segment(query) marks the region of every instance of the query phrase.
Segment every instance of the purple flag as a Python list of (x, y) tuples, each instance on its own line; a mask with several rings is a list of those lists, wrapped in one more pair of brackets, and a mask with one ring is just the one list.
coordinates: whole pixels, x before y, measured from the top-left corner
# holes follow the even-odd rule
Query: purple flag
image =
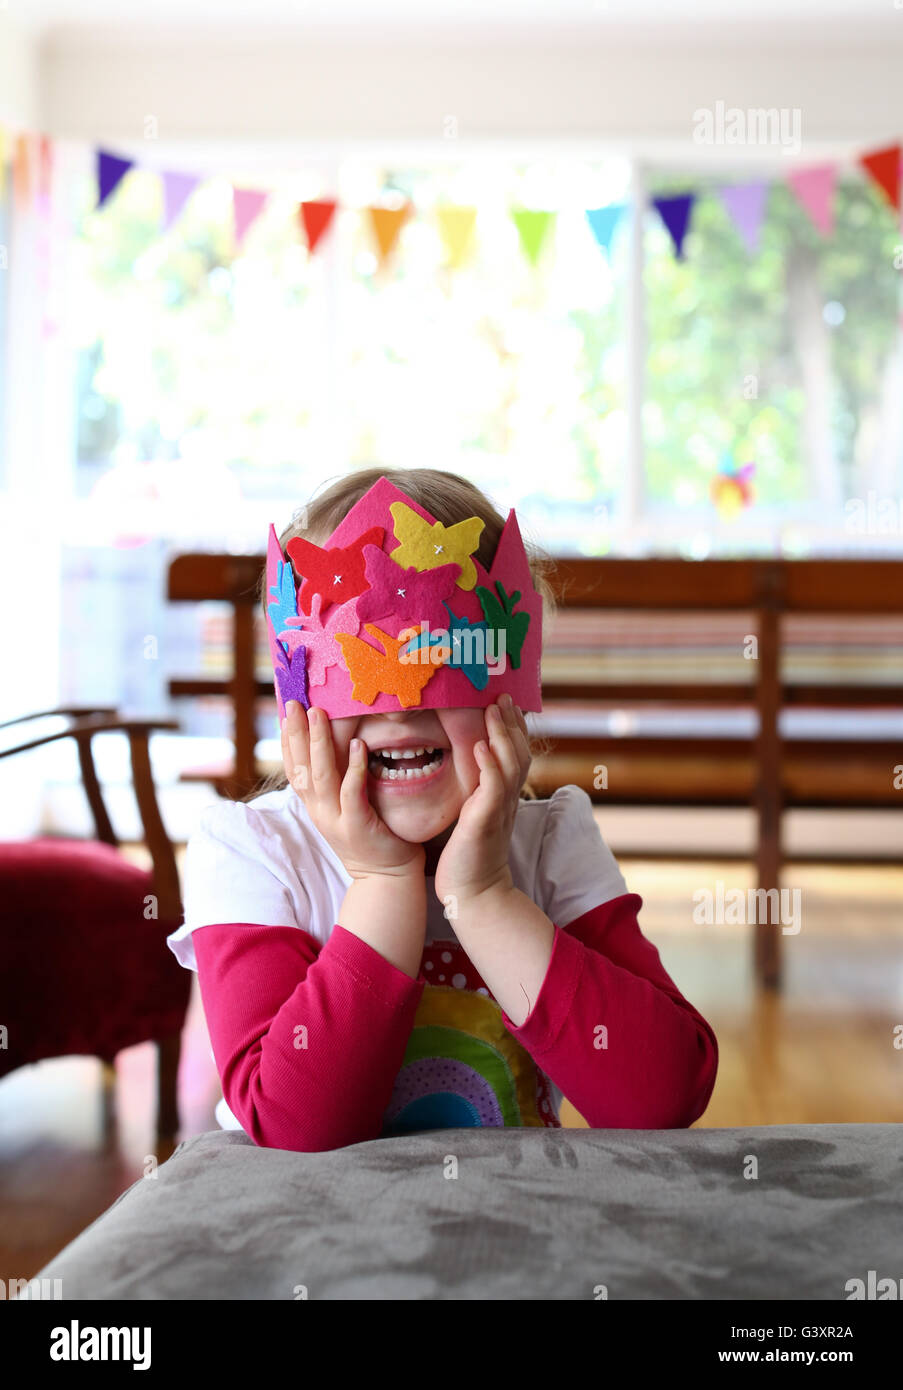
[(609, 257), (613, 234), (622, 215), (625, 210), (625, 204), (617, 204), (585, 211), (596, 240)]
[(162, 174), (163, 184), (164, 206), (163, 230), (167, 231), (180, 214), (190, 196), (200, 181), (198, 176), (181, 172), (164, 172)]
[(769, 188), (769, 184), (764, 182), (755, 182), (747, 184), (719, 188), (718, 193), (730, 216), (750, 255), (757, 251), (760, 233), (765, 211)]
[(655, 198), (652, 202), (662, 219), (672, 239), (677, 259), (683, 260), (683, 242), (689, 226), (691, 212), (696, 197), (695, 192)]
[(126, 173), (132, 168), (134, 161), (122, 159), (97, 149), (97, 177), (99, 196), (95, 211), (100, 208), (117, 186)]

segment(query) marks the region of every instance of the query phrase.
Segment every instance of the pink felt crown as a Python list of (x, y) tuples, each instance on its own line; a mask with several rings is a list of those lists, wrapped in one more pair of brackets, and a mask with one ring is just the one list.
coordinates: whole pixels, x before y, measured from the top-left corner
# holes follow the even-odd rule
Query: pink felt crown
[(534, 585), (514, 509), (510, 510), (488, 573), (474, 556), (485, 523), (476, 516), (446, 527), (383, 475), (359, 500), (321, 547), (301, 537), (288, 541), (285, 556), (271, 524), (267, 547), (268, 632), (280, 721), (288, 699), (324, 709), (331, 719), (412, 708), (486, 707), (506, 691), (524, 711), (541, 711), (542, 600)]

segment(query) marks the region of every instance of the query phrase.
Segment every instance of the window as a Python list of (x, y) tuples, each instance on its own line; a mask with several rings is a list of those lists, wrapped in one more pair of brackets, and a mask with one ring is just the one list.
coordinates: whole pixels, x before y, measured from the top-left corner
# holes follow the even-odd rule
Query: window
[[(99, 214), (93, 176), (81, 175), (71, 324), (78, 337), (76, 484), (78, 544), (66, 549), (67, 652), (84, 642), (83, 668), (64, 662), (65, 698), (109, 697), (127, 687), (155, 710), (165, 706), (164, 678), (215, 664), (225, 656), (219, 617), (169, 608), (162, 599), (162, 574), (171, 551), (204, 548), (262, 553), (269, 520), (281, 525), (324, 480), (354, 465), (433, 466), (463, 471), (520, 514), (526, 528), (553, 552), (712, 555), (899, 552), (902, 527), (856, 531), (848, 507), (858, 499), (899, 495), (901, 371), (896, 227), (869, 185), (851, 177), (838, 186), (835, 236), (823, 241), (781, 182), (771, 187), (759, 253), (749, 257), (714, 188), (751, 177), (740, 167), (733, 178), (565, 154), (533, 161), (485, 154), (388, 164), (362, 154), (300, 163), (294, 172), (229, 169), (203, 179), (170, 233), (161, 233), (161, 181), (153, 171), (134, 168)], [(724, 461), (755, 464), (756, 503), (727, 522), (712, 506), (711, 483)], [(458, 269), (447, 268), (435, 210), (450, 203), (477, 208), (474, 255)], [(690, 186), (699, 193), (681, 262), (648, 198)], [(380, 268), (364, 208), (392, 202), (414, 206), (388, 267)], [(338, 215), (313, 258), (303, 248), (297, 210), (300, 199), (336, 196)], [(523, 255), (511, 209), (520, 206), (558, 214), (535, 267)], [(236, 253), (232, 232), (232, 185), (268, 189), (271, 196)], [(585, 211), (632, 199), (605, 255), (592, 236)], [(136, 660), (148, 633), (167, 634), (168, 667)]]
[[(899, 232), (871, 188), (861, 179), (840, 181), (836, 191), (834, 236), (822, 239), (788, 188), (779, 182), (770, 187), (758, 254), (749, 255), (715, 190), (715, 181), (693, 178), (693, 187), (706, 189), (695, 205), (683, 262), (676, 260), (665, 228), (651, 215), (647, 232), (645, 270), (648, 347), (644, 417), (645, 479), (648, 514), (664, 546), (679, 530), (712, 532), (710, 482), (723, 459), (755, 463), (755, 505), (740, 525), (707, 537), (723, 553), (792, 550), (807, 535), (806, 548), (826, 554), (855, 544), (855, 499), (899, 493), (901, 457), (901, 338), (899, 318)], [(646, 184), (654, 197), (688, 186), (668, 175), (649, 173)]]

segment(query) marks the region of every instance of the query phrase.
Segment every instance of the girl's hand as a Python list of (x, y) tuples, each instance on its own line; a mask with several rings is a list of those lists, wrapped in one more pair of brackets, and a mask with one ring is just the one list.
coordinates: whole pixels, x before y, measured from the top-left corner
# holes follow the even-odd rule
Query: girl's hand
[(531, 763), (525, 716), (507, 692), (484, 711), (490, 746), (478, 741), (473, 751), (481, 771), (479, 785), (463, 805), (454, 829), (439, 858), (435, 876), (435, 891), (441, 902), (451, 895), (459, 900), (469, 898), (496, 886), (513, 887), (508, 861), (510, 841), (521, 790)]
[(286, 714), (282, 729), (282, 755), (287, 778), (303, 802), (316, 827), (336, 853), (353, 879), (379, 874), (398, 876), (424, 871), (425, 848), (394, 835), (370, 803), (367, 791), (368, 751), (362, 739), (350, 741), (348, 767), (343, 779), (338, 773), (330, 720), (323, 710), (312, 706), (309, 712), (298, 702), (287, 701)]

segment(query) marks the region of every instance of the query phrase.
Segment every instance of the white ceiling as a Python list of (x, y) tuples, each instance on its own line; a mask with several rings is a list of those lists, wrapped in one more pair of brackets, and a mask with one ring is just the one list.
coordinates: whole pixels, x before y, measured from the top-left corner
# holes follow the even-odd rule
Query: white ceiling
[(156, 28), (215, 28), (218, 37), (264, 27), (290, 28), (303, 33), (313, 30), (354, 32), (396, 29), (410, 31), (440, 28), (447, 33), (466, 31), (513, 36), (580, 29), (601, 32), (642, 29), (649, 39), (658, 31), (706, 32), (724, 40), (749, 34), (777, 43), (790, 31), (801, 37), (808, 33), (814, 45), (841, 34), (852, 40), (903, 37), (903, 10), (892, 0), (754, 0), (753, 4), (735, 0), (549, 0), (379, 0), (378, 7), (373, 0), (154, 0), (153, 5), (136, 7), (133, 0), (28, 0), (4, 8), (9, 19), (43, 37), (80, 31), (118, 31), (120, 36)]

